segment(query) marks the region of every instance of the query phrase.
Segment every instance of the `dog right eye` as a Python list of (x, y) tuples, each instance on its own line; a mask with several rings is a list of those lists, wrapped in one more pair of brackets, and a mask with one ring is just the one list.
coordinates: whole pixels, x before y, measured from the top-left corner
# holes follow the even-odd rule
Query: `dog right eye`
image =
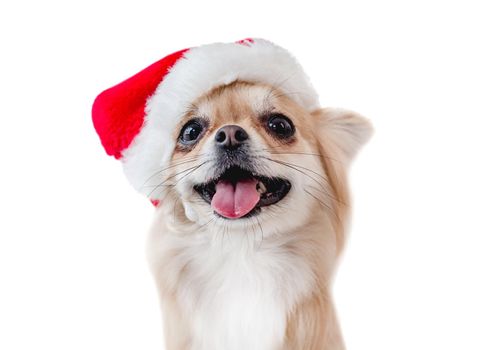
[(185, 124), (181, 131), (180, 136), (179, 138), (182, 143), (187, 145), (191, 145), (197, 141), (202, 133), (204, 129), (203, 125), (198, 121), (196, 120), (192, 120)]
[(269, 131), (279, 138), (284, 139), (290, 138), (294, 134), (295, 130), (294, 126), (290, 119), (282, 114), (277, 113), (272, 115), (271, 115), (267, 122), (267, 127)]

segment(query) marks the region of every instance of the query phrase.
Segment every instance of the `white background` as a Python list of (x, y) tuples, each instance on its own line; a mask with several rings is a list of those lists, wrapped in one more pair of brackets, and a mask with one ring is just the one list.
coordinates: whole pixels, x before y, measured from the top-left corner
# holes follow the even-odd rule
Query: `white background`
[(354, 209), (351, 238), (338, 271), (334, 292), (348, 349), (374, 350), (481, 349), (481, 234), (480, 213), (481, 93), (480, 12), (474, 1), (380, 1), (324, 2), (290, 1), (191, 1), (110, 1), (56, 2), (44, 1), (3, 1), (0, 6), (0, 207), (0, 349), (162, 349), (161, 320), (156, 293), (144, 256), (145, 237), (154, 208), (128, 185), (117, 162), (104, 154), (90, 121), (92, 99), (100, 92), (177, 49), (218, 41), (232, 41), (248, 37), (265, 37), (291, 50), (304, 66), (318, 90), (323, 106), (341, 106), (360, 112), (372, 120), (377, 133), (355, 161), (351, 173)]

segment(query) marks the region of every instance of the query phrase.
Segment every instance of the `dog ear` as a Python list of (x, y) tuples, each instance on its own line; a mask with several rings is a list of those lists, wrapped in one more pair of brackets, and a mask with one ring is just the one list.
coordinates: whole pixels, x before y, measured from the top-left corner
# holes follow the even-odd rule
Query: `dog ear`
[(317, 128), (321, 142), (329, 142), (330, 146), (335, 148), (339, 156), (343, 158), (343, 161), (349, 163), (356, 155), (360, 148), (372, 137), (373, 129), (371, 123), (365, 118), (354, 112), (342, 109), (328, 108), (323, 108), (313, 112), (312, 114), (320, 128)]

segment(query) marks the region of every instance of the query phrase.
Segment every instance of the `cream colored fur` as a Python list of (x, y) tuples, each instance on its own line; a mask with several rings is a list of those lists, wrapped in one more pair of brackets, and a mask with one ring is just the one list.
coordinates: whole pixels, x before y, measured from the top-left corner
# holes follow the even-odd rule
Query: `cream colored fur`
[[(346, 174), (349, 163), (361, 145), (369, 138), (371, 129), (368, 121), (353, 113), (340, 110), (321, 109), (311, 112), (300, 106), (294, 99), (271, 86), (239, 82), (215, 89), (195, 101), (171, 136), (175, 140), (182, 125), (191, 118), (199, 114), (210, 119), (210, 127), (197, 146), (188, 153), (175, 149), (169, 165), (147, 180), (147, 185), (163, 193), (164, 200), (157, 212), (148, 243), (149, 260), (158, 286), (163, 313), (167, 350), (340, 350), (344, 347), (330, 294), (330, 284), (337, 258), (343, 246), (349, 203)], [(227, 124), (241, 125), (249, 134), (252, 153), (259, 157), (258, 165), (266, 175), (282, 175), (292, 183), (292, 190), (279, 203), (263, 208), (260, 215), (245, 219), (228, 220), (215, 216), (211, 208), (193, 189), (193, 185), (204, 181), (212, 175), (215, 163), (212, 159), (215, 131)], [(285, 145), (272, 138), (264, 129), (259, 116), (273, 110), (288, 115), (296, 126), (296, 141)], [(186, 170), (199, 165), (186, 176)], [(279, 161), (267, 161), (264, 157)]]

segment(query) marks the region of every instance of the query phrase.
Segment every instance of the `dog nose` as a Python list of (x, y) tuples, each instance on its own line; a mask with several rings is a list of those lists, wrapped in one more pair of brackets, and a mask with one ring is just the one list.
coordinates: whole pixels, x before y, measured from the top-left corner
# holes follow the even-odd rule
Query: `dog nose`
[(243, 144), (249, 137), (246, 131), (242, 127), (235, 125), (226, 125), (218, 130), (215, 136), (215, 140), (218, 146), (227, 149), (233, 149), (237, 148)]

